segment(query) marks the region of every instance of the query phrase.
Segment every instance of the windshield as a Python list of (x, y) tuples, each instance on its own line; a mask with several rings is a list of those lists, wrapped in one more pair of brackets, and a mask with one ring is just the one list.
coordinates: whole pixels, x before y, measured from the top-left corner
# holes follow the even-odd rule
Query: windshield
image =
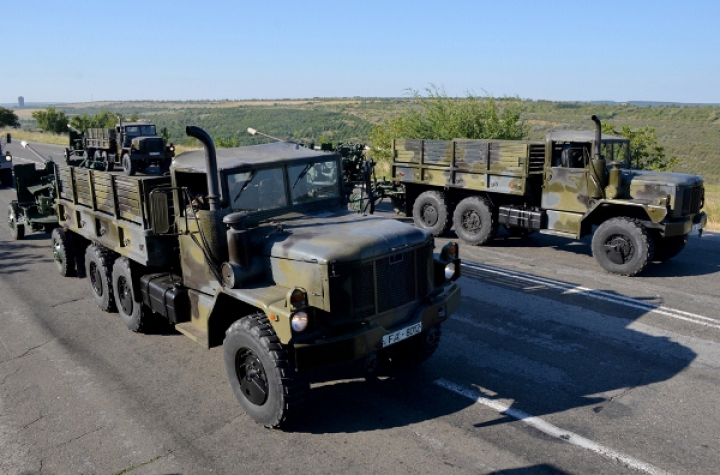
[(156, 129), (154, 125), (134, 125), (132, 126), (125, 126), (125, 132), (127, 136), (153, 136), (157, 135), (156, 133)]
[(272, 168), (274, 169), (258, 170), (232, 174), (228, 175), (228, 189), (231, 202), (231, 208), (235, 211), (255, 212), (281, 208), (287, 206), (284, 176), (282, 168)]
[(322, 199), (339, 197), (339, 192), (337, 166), (336, 160), (329, 160), (327, 161), (290, 166), (288, 169), (289, 181), (291, 185), (291, 196), (293, 204), (302, 204)]
[(626, 167), (630, 168), (629, 141), (617, 141), (613, 142), (605, 141), (601, 145), (601, 154), (609, 165), (612, 161), (623, 162)]

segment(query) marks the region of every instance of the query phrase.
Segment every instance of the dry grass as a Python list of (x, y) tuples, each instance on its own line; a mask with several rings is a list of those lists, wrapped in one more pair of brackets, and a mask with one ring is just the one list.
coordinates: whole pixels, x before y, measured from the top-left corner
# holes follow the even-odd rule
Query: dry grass
[(706, 185), (705, 194), (705, 201), (704, 210), (708, 215), (708, 221), (706, 229), (710, 231), (720, 232), (720, 186), (714, 185)]
[(21, 129), (7, 128), (0, 129), (0, 134), (10, 133), (14, 141), (25, 140), (29, 142), (35, 142), (67, 146), (69, 141), (68, 135), (62, 134), (60, 135), (42, 132), (32, 132)]

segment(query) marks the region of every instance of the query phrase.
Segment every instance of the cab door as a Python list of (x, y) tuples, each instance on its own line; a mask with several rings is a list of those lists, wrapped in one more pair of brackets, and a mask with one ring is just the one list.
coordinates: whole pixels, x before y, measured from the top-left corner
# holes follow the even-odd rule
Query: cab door
[(572, 212), (584, 214), (588, 209), (589, 205), (588, 180), (590, 180), (587, 164), (589, 160), (589, 144), (564, 144), (553, 146), (553, 156), (549, 166), (545, 167), (542, 201), (542, 207), (547, 210), (553, 210), (567, 212)]

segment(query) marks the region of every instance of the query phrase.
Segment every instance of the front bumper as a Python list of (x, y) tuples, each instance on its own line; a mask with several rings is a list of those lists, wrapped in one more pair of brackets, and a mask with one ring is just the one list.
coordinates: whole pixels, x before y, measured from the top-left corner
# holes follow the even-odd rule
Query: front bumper
[(688, 218), (682, 221), (664, 223), (664, 236), (666, 237), (686, 235), (695, 230), (700, 230), (705, 228), (707, 221), (707, 214), (704, 212), (700, 212), (691, 219)]
[(428, 303), (418, 308), (410, 319), (393, 327), (386, 328), (381, 326), (377, 326), (341, 336), (311, 343), (298, 343), (294, 345), (296, 370), (301, 371), (324, 366), (355, 361), (383, 348), (383, 336), (405, 327), (422, 322), (423, 332), (447, 319), (459, 307), (461, 298), (460, 288), (456, 283), (452, 283)]

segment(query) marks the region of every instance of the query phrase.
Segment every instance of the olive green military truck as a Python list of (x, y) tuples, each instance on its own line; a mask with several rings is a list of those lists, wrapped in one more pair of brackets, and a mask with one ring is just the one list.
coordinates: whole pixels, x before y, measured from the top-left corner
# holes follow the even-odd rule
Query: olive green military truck
[(198, 127), (187, 127), (187, 134), (204, 142), (204, 150), (178, 155), (168, 176), (131, 176), (71, 166), (58, 165), (58, 210), (61, 226), (52, 238), (55, 259), (62, 275), (74, 274), (75, 255), (84, 255), (84, 268), (92, 295), (102, 310), (117, 310), (125, 324), (133, 331), (143, 330), (153, 313), (169, 319), (177, 330), (205, 347), (224, 345), (224, 361), (232, 390), (249, 417), (268, 427), (279, 427), (294, 414), (309, 388), (308, 370), (343, 363), (369, 371), (384, 367), (393, 370), (422, 362), (433, 354), (439, 343), (441, 324), (454, 312), (460, 303), (458, 246), (452, 242), (435, 255), (433, 234), (390, 219), (351, 213), (343, 202), (341, 156), (286, 143), (275, 143), (216, 151), (210, 137)]
[(174, 146), (166, 144), (165, 140), (157, 134), (155, 125), (145, 122), (131, 122), (125, 123), (121, 121), (113, 128), (90, 128), (84, 133), (73, 128), (69, 132), (69, 146), (66, 150), (66, 160), (72, 160), (73, 156), (81, 157), (86, 160), (104, 164), (107, 171), (112, 171), (116, 165), (121, 165), (126, 175), (131, 176), (138, 172), (144, 172), (149, 166), (156, 166), (158, 172), (162, 174), (168, 171), (174, 156)]
[(664, 261), (678, 254), (684, 247), (692, 230), (702, 231), (708, 217), (701, 211), (705, 194), (701, 176), (631, 169), (629, 140), (601, 134), (601, 121), (594, 115), (596, 131), (556, 131), (547, 133), (546, 142), (488, 140), (456, 140), (450, 141), (397, 139), (393, 141), (393, 179), (405, 188), (403, 207), (419, 227), (439, 236), (453, 226), (457, 236), (470, 245), (482, 245), (492, 240), (501, 224), (511, 235), (524, 236), (535, 231), (578, 240), (594, 232), (592, 240), (592, 253), (597, 262), (608, 272), (630, 276), (638, 274), (652, 261)]

